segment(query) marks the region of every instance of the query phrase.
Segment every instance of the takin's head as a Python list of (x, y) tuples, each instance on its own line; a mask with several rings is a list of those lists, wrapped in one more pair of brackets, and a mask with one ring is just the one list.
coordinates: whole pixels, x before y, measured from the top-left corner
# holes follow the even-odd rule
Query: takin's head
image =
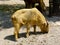
[(48, 33), (49, 29), (49, 25), (48, 22), (43, 24), (39, 27), (41, 28), (41, 32), (46, 33)]

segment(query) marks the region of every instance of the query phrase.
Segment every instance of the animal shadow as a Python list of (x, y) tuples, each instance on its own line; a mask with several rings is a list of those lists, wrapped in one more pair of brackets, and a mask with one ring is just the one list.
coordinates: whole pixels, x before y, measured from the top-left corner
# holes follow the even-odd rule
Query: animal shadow
[[(4, 38), (5, 40), (16, 41), (14, 35), (11, 35), (7, 36)], [(46, 33), (39, 32), (33, 33), (35, 32), (30, 32), (29, 36), (30, 35), (36, 35), (41, 34), (39, 35), (44, 34)], [(26, 38), (26, 33), (19, 33), (19, 38), (23, 38), (22, 37)]]

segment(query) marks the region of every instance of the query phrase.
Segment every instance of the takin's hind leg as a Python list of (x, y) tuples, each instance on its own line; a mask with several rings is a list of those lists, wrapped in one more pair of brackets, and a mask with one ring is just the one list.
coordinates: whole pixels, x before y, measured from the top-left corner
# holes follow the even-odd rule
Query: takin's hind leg
[(16, 42), (17, 41), (19, 32), (20, 26), (19, 24), (15, 24), (15, 30), (14, 33)]
[(26, 37), (29, 37), (30, 27), (31, 26), (27, 25), (27, 32)]

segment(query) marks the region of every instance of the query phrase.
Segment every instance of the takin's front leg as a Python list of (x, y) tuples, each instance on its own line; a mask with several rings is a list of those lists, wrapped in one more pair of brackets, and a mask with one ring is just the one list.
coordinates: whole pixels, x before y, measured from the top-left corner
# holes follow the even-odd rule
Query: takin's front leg
[(36, 25), (32, 26), (34, 27), (34, 32), (36, 35)]

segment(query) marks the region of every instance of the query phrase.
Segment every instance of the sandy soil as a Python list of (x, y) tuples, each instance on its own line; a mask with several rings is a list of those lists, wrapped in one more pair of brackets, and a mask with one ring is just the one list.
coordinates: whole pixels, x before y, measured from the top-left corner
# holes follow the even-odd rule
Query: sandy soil
[(41, 30), (37, 27), (36, 31), (37, 29), (36, 36), (33, 32), (33, 28), (31, 27), (30, 31), (31, 29), (30, 34), (30, 35), (27, 39), (25, 36), (26, 32), (26, 28), (22, 27), (20, 30), (19, 36), (20, 36), (17, 42), (15, 41), (14, 36), (13, 34), (14, 30), (11, 20), (11, 18), (10, 18), (12, 14), (10, 13), (12, 12), (6, 11), (0, 11), (0, 45), (60, 45), (60, 17), (58, 17), (54, 16), (50, 18), (46, 17), (47, 18), (50, 25), (49, 30), (49, 32), (44, 34), (39, 31)]
[(7, 12), (1, 12), (0, 10), (0, 45), (60, 45), (60, 17), (58, 17), (54, 16), (50, 18), (46, 17), (47, 18), (50, 25), (49, 32), (44, 34), (39, 31), (41, 30), (37, 27), (36, 31), (37, 30), (36, 34), (37, 32), (36, 36), (33, 32), (33, 28), (31, 27), (30, 31), (31, 29), (30, 33), (30, 36), (27, 38), (25, 38), (26, 30), (27, 29), (22, 27), (20, 30), (19, 36), (20, 36), (17, 42), (15, 42), (13, 33), (14, 31), (14, 30), (13, 26), (11, 22), (11, 17), (10, 19), (11, 15), (11, 14)]

